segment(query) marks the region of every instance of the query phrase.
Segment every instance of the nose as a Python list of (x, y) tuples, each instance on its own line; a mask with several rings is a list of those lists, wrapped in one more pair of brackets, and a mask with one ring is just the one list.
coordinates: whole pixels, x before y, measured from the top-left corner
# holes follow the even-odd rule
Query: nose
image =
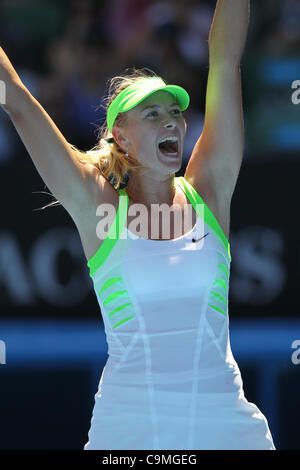
[(165, 127), (169, 129), (175, 129), (176, 125), (174, 121), (172, 120), (173, 121), (168, 121), (165, 125), (164, 123), (164, 127)]

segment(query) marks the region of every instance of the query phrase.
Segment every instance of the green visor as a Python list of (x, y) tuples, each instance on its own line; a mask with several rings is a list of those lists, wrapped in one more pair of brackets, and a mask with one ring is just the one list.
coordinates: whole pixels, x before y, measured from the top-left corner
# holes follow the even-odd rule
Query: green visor
[(146, 77), (138, 80), (133, 84), (128, 86), (121, 92), (117, 96), (108, 107), (107, 114), (107, 126), (111, 132), (117, 115), (121, 112), (125, 112), (133, 108), (146, 98), (156, 91), (163, 90), (167, 91), (173, 95), (180, 107), (181, 111), (184, 111), (189, 105), (190, 98), (185, 89), (176, 85), (167, 85), (160, 77)]

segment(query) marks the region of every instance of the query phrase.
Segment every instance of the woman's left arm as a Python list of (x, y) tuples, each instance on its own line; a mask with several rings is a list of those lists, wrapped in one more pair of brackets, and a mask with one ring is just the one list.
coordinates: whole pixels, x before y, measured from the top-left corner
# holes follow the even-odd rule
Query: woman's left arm
[(185, 175), (196, 188), (207, 188), (221, 198), (231, 199), (235, 187), (243, 157), (244, 145), (244, 130), (241, 83), (240, 63), (246, 42), (250, 13), (250, 0), (218, 0), (209, 35), (209, 69), (206, 96), (206, 104), (204, 126), (200, 137), (196, 143), (186, 170)]

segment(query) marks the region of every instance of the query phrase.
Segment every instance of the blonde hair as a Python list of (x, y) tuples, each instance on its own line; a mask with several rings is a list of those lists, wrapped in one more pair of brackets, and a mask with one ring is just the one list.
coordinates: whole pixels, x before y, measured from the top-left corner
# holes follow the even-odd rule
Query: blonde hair
[[(128, 183), (130, 175), (134, 172), (141, 170), (147, 171), (147, 168), (142, 165), (133, 157), (125, 155), (124, 152), (114, 140), (112, 132), (108, 129), (106, 119), (104, 123), (98, 128), (97, 143), (92, 149), (85, 151), (79, 150), (75, 145), (71, 144), (70, 145), (78, 159), (82, 162), (87, 162), (95, 166), (101, 173), (112, 185), (117, 190), (124, 188)], [(121, 91), (141, 78), (152, 76), (159, 77), (152, 70), (144, 67), (140, 69), (133, 67), (131, 72), (109, 79), (108, 95), (103, 99), (104, 105), (100, 105), (96, 109), (103, 107), (106, 112), (110, 104)], [(124, 112), (118, 114), (115, 123), (120, 127), (126, 126), (127, 120), (127, 114)], [(61, 203), (57, 200), (38, 209), (43, 209)], [(129, 71), (131, 69), (126, 69), (125, 72)]]

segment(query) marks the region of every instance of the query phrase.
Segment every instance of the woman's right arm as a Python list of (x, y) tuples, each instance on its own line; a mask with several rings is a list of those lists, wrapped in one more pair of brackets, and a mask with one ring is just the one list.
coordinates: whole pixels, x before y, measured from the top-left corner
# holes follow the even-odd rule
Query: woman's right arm
[(52, 193), (61, 203), (70, 214), (75, 222), (86, 216), (86, 211), (91, 208), (106, 180), (92, 164), (80, 162), (76, 156), (74, 151), (56, 126), (53, 121), (40, 104), (31, 94), (22, 82), (2, 48), (0, 46), (0, 77), (2, 88), (4, 83), (5, 101), (0, 103), (12, 121), (33, 162), (43, 180)]

